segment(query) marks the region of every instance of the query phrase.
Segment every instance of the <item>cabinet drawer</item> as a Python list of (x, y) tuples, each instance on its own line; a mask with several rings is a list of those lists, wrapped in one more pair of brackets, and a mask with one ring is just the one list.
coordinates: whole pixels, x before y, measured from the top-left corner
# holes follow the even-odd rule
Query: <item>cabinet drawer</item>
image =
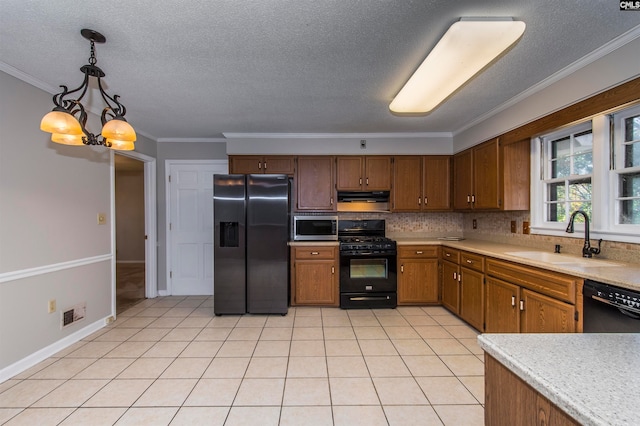
[(576, 286), (578, 278), (546, 270), (523, 265), (510, 263), (493, 259), (487, 259), (487, 274), (521, 286), (537, 292), (572, 304), (576, 304)]
[(439, 246), (432, 246), (428, 245), (424, 246), (420, 245), (421, 246), (415, 245), (417, 246), (398, 246), (398, 258), (437, 258)]
[(295, 259), (335, 259), (335, 247), (312, 247), (308, 246), (306, 247), (294, 247), (294, 255)]
[(460, 252), (459, 250), (447, 247), (443, 247), (441, 248), (442, 254), (442, 259), (445, 260), (458, 264), (460, 261)]
[(470, 253), (466, 252), (460, 252), (460, 265), (467, 268), (482, 272), (484, 269), (484, 256)]

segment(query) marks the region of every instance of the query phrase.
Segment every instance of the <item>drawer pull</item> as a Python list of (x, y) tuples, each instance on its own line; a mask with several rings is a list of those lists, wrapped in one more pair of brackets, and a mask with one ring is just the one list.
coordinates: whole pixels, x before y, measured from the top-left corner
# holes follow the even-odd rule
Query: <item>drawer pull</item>
[(466, 263), (471, 264), (474, 262), (471, 260), (466, 260)]
[(423, 251), (416, 251), (416, 254), (423, 254)]
[(312, 255), (319, 255), (319, 252), (315, 251), (309, 253)]
[(445, 253), (446, 258), (447, 257), (451, 257), (451, 254), (449, 253)]

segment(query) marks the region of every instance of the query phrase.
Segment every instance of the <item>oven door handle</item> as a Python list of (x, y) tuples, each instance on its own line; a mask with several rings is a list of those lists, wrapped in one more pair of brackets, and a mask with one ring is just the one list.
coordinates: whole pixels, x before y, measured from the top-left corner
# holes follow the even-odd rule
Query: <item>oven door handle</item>
[(618, 304), (597, 296), (593, 295), (592, 294), (591, 298), (600, 302), (607, 304), (616, 308), (623, 314), (633, 319), (640, 320), (640, 316), (636, 314), (640, 314), (640, 311), (629, 307)]
[(357, 297), (349, 297), (350, 302), (351, 301), (360, 301), (379, 300), (387, 300), (391, 297), (387, 296), (359, 296)]

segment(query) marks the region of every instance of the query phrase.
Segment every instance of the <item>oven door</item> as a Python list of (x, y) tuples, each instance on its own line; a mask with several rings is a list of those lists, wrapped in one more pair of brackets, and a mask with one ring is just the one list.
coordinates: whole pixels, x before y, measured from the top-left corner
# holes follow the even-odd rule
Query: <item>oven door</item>
[(397, 275), (396, 254), (340, 254), (340, 289), (341, 293), (363, 293), (386, 292), (396, 292), (397, 286)]

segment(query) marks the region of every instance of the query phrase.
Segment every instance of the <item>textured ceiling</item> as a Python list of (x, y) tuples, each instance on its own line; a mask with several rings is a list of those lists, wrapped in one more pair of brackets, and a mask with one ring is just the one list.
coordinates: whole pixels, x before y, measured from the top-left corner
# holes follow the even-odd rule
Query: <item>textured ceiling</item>
[[(97, 46), (98, 65), (105, 71), (109, 94), (119, 94), (128, 111), (127, 118), (138, 131), (152, 138), (183, 139), (219, 138), (224, 133), (360, 133), (455, 132), (494, 109), (640, 24), (640, 12), (621, 12), (617, 1), (607, 0), (485, 0), (225, 0), (191, 1), (1, 0), (0, 5), (0, 67), (54, 93), (62, 83), (75, 88), (83, 78), (78, 69), (88, 61), (89, 43), (80, 36), (80, 28), (90, 28), (105, 34), (108, 43)], [(512, 17), (528, 24), (524, 35), (517, 45), (428, 116), (402, 117), (389, 113), (388, 104), (449, 26), (460, 17)]]

